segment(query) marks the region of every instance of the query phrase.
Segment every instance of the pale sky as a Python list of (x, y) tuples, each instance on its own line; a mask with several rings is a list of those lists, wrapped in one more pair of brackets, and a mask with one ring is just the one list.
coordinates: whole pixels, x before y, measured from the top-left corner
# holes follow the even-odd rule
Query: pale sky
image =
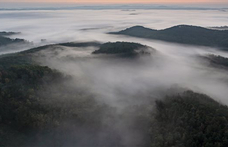
[(228, 0), (0, 0), (0, 2), (17, 2), (15, 3), (22, 2), (30, 2), (28, 3), (37, 2), (44, 2), (55, 3), (55, 2), (59, 3), (63, 2), (61, 3), (184, 3), (209, 3), (207, 4), (216, 3), (214, 4), (223, 3), (228, 3)]

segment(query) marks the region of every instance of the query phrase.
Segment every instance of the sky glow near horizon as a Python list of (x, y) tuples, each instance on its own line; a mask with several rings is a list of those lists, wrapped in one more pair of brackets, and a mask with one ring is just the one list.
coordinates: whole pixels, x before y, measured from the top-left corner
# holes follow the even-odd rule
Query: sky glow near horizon
[(228, 4), (228, 1), (226, 0), (183, 0), (185, 1), (181, 0), (108, 0), (110, 1), (104, 0), (0, 0), (1, 3), (10, 3), (8, 2), (17, 3), (23, 2), (30, 3), (41, 3), (39, 2), (46, 3), (87, 3), (91, 4), (95, 3), (160, 3), (173, 4), (177, 3), (181, 4), (192, 3), (198, 4), (196, 3), (214, 4)]

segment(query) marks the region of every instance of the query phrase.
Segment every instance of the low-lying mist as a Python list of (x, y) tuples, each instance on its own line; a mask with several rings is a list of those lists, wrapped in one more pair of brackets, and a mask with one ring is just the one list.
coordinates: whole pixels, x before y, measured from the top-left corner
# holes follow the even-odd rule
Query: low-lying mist
[[(36, 53), (31, 55), (38, 64), (55, 69), (71, 79), (55, 84), (51, 84), (44, 88), (44, 91), (39, 91), (41, 96), (44, 95), (48, 100), (49, 96), (55, 99), (54, 95), (62, 101), (72, 101), (72, 108), (76, 109), (84, 106), (84, 99), (82, 99), (78, 105), (74, 100), (79, 95), (87, 100), (87, 97), (93, 97), (96, 105), (103, 111), (97, 112), (90, 110), (90, 106), (94, 108), (94, 103), (85, 108), (87, 113), (81, 115), (88, 116), (93, 121), (88, 123), (102, 126), (82, 126), (72, 123), (72, 118), (66, 121), (63, 129), (57, 130), (63, 134), (62, 146), (70, 146), (74, 145), (79, 146), (146, 146), (149, 144), (147, 131), (142, 131), (148, 129), (149, 122), (145, 117), (153, 113), (154, 105), (154, 100), (160, 99), (169, 94), (176, 94), (188, 90), (206, 94), (223, 104), (228, 105), (228, 101), (227, 97), (228, 93), (228, 75), (226, 70), (212, 67), (198, 56), (204, 56), (209, 54), (221, 55), (228, 58), (228, 53), (219, 51), (215, 48), (183, 45), (139, 38), (106, 34), (108, 32), (136, 25), (142, 25), (147, 27), (159, 29), (179, 24), (185, 24), (200, 25), (204, 27), (215, 26), (222, 26), (228, 23), (227, 19), (227, 12), (215, 11), (208, 10), (206, 14), (204, 11), (166, 10), (136, 10), (137, 15), (130, 15), (132, 12), (118, 10), (78, 10), (76, 11), (22, 11), (18, 12), (12, 11), (0, 11), (0, 19), (5, 21), (4, 25), (0, 26), (0, 30), (7, 31), (23, 32), (15, 37), (22, 38), (34, 43), (35, 46), (74, 41), (98, 41), (102, 43), (120, 41), (134, 42), (153, 47), (156, 51), (147, 56), (140, 56), (136, 58), (127, 58), (103, 54), (99, 55), (91, 53), (99, 48), (97, 47), (68, 47), (61, 45), (56, 45), (50, 46)], [(40, 143), (39, 145), (47, 145), (49, 134), (47, 134), (47, 142)], [(91, 114), (98, 114), (101, 116), (91, 116)], [(19, 20), (20, 17), (20, 22), (12, 23)], [(45, 43), (40, 40), (45, 39)], [(68, 96), (73, 99), (68, 100)], [(68, 133), (64, 130), (70, 130)], [(76, 118), (81, 117), (77, 115)]]
[[(82, 41), (95, 40), (104, 42), (111, 41), (111, 37), (103, 34), (108, 32), (112, 32), (117, 31), (136, 25), (141, 25), (149, 28), (158, 29), (164, 29), (176, 25), (184, 24), (202, 26), (202, 27), (225, 26), (227, 25), (227, 11), (211, 10), (142, 10), (138, 10), (131, 10), (127, 11), (119, 10), (49, 10), (1, 10), (0, 13), (0, 18), (3, 22), (0, 27), (0, 31), (5, 31), (22, 32), (19, 34), (12, 37), (15, 38), (21, 38), (33, 42), (35, 46), (40, 46), (40, 45), (56, 43), (75, 41)], [(45, 42), (40, 41), (45, 38)], [(136, 14), (138, 15), (132, 15), (132, 13)]]
[[(148, 92), (154, 93), (155, 98), (159, 92), (160, 93), (159, 89), (166, 90), (171, 87), (176, 86), (192, 90), (210, 95), (222, 102), (228, 104), (226, 98), (227, 90), (226, 92), (228, 77), (226, 71), (210, 67), (209, 64), (199, 58), (198, 55), (206, 55), (210, 53), (214, 53), (215, 51), (209, 48), (204, 48), (192, 46), (184, 46), (173, 44), (168, 44), (164, 42), (152, 43), (131, 38), (127, 40), (133, 40), (142, 43), (146, 43), (150, 45), (154, 44), (154, 46), (157, 51), (148, 56), (130, 59), (106, 55), (100, 55), (92, 54), (93, 51), (97, 49), (96, 47), (78, 48), (59, 46), (48, 48), (37, 53), (36, 57), (43, 57), (39, 60), (42, 64), (59, 70), (67, 75), (73, 76), (77, 82), (104, 98), (104, 100), (116, 101), (121, 100), (120, 104), (117, 103), (115, 106), (119, 106), (123, 104), (123, 100), (127, 95), (126, 103), (135, 102), (128, 97), (133, 97), (139, 93)], [(141, 99), (136, 99), (136, 104), (144, 101)], [(228, 55), (225, 52), (224, 55)]]
[[(93, 138), (94, 140), (86, 145), (90, 145), (96, 143), (109, 146), (115, 141), (116, 145), (127, 146), (137, 145), (141, 146), (148, 145), (148, 134), (143, 131), (147, 129), (150, 122), (145, 118), (153, 112), (155, 100), (161, 99), (167, 95), (182, 93), (186, 90), (191, 90), (209, 95), (219, 102), (228, 105), (227, 96), (228, 80), (227, 71), (209, 66), (208, 62), (201, 59), (200, 56), (210, 53), (216, 53), (214, 49), (204, 47), (192, 46), (187, 46), (162, 42), (123, 37), (122, 40), (129, 40), (142, 43), (153, 47), (157, 50), (149, 56), (141, 56), (133, 58), (126, 58), (113, 55), (99, 54), (91, 54), (99, 47), (68, 47), (59, 45), (47, 47), (47, 48), (38, 52), (33, 55), (35, 60), (40, 64), (56, 69), (65, 75), (70, 76), (71, 80), (57, 86), (69, 87), (76, 90), (83, 91), (93, 96), (98, 104), (104, 104), (114, 109), (114, 111), (108, 112), (102, 115), (100, 119), (105, 128), (95, 132), (102, 136), (100, 141), (98, 138)], [(83, 146), (85, 143), (84, 139), (92, 140), (89, 136), (91, 130), (86, 130), (89, 128), (79, 128), (84, 134), (80, 140)], [(139, 116), (145, 121), (141, 129), (135, 127), (141, 124)], [(68, 137), (77, 136), (78, 128), (73, 128), (76, 130)], [(111, 138), (106, 142), (104, 142), (104, 136), (108, 136)], [(225, 56), (228, 54), (221, 52), (217, 53)], [(66, 142), (72, 144), (81, 145), (80, 143)], [(56, 85), (53, 85), (50, 89), (56, 89)], [(120, 36), (115, 36), (116, 37), (120, 40)], [(112, 131), (107, 133), (107, 130)]]

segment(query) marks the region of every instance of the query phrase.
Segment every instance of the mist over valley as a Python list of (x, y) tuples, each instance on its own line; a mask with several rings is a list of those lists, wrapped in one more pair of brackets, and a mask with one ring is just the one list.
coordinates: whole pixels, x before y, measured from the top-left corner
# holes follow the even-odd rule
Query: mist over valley
[(226, 26), (228, 22), (227, 11), (211, 10), (165, 10), (135, 9), (130, 11), (113, 9), (85, 10), (0, 10), (0, 18), (3, 22), (0, 27), (0, 146), (47, 147), (99, 147), (104, 146), (111, 147), (115, 146), (122, 147), (137, 146), (144, 147), (177, 147), (181, 146), (188, 147), (206, 147), (213, 146), (224, 147), (228, 145), (228, 98), (228, 58), (227, 45), (228, 33), (226, 29), (215, 29), (219, 26)]

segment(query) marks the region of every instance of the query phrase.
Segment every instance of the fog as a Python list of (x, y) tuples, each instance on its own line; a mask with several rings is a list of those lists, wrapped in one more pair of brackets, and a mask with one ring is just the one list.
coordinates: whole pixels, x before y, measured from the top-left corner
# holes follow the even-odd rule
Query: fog
[[(1, 10), (0, 13), (0, 18), (2, 22), (0, 26), (0, 30), (9, 31), (21, 32), (23, 33), (16, 37), (20, 37), (26, 39), (35, 43), (39, 43), (41, 39), (46, 39), (50, 42), (60, 42), (80, 40), (104, 40), (103, 36), (104, 32), (113, 31), (119, 30), (128, 27), (136, 25), (142, 25), (146, 27), (157, 29), (162, 29), (176, 25), (183, 24), (196, 25), (206, 27), (219, 26), (223, 26), (227, 25), (227, 14), (228, 12), (224, 11), (214, 10), (191, 10), (193, 11), (185, 10), (116, 10), (62, 10), (50, 11), (46, 10), (14, 11), (5, 11)], [(82, 29), (89, 29), (86, 31)], [(131, 15), (133, 13), (136, 15)]]
[[(32, 10), (30, 11), (0, 11), (0, 20), (5, 23), (0, 24), (0, 31), (9, 31), (20, 32), (22, 33), (11, 37), (16, 38), (22, 38), (34, 43), (34, 46), (74, 41), (78, 42), (85, 41), (111, 42), (120, 41), (137, 42), (154, 48), (157, 52), (152, 52), (150, 56), (131, 59), (104, 55), (93, 55), (92, 52), (99, 48), (93, 47), (67, 47), (56, 45), (54, 49), (50, 47), (35, 54), (35, 59), (42, 65), (46, 65), (61, 72), (66, 75), (73, 77), (73, 79), (69, 84), (73, 87), (78, 87), (86, 89), (95, 96), (97, 101), (108, 105), (117, 109), (120, 114), (129, 106), (134, 105), (148, 104), (168, 94), (174, 92), (172, 89), (180, 90), (187, 89), (206, 94), (212, 97), (216, 100), (224, 104), (228, 105), (228, 101), (227, 97), (228, 93), (228, 76), (227, 71), (218, 68), (210, 67), (208, 63), (198, 57), (210, 54), (221, 55), (228, 58), (228, 53), (220, 51), (215, 48), (175, 44), (166, 42), (125, 36), (107, 34), (107, 32), (118, 31), (136, 25), (140, 25), (151, 28), (158, 29), (162, 29), (176, 25), (183, 24), (194, 25), (206, 27), (219, 26), (224, 26), (228, 24), (228, 12), (224, 11), (210, 10), (205, 11), (201, 10), (188, 11), (184, 10), (133, 10), (129, 11), (115, 10), (88, 10), (36, 11)], [(138, 132), (134, 132), (125, 126), (126, 120), (114, 125), (117, 132), (122, 133), (121, 137), (123, 141), (122, 145), (131, 146), (142, 142), (139, 136), (144, 136)], [(41, 39), (46, 39), (46, 42), (41, 42)], [(24, 50), (28, 48), (21, 48), (17, 50)], [(137, 134), (139, 139), (135, 140)], [(133, 121), (133, 118), (128, 119)]]

